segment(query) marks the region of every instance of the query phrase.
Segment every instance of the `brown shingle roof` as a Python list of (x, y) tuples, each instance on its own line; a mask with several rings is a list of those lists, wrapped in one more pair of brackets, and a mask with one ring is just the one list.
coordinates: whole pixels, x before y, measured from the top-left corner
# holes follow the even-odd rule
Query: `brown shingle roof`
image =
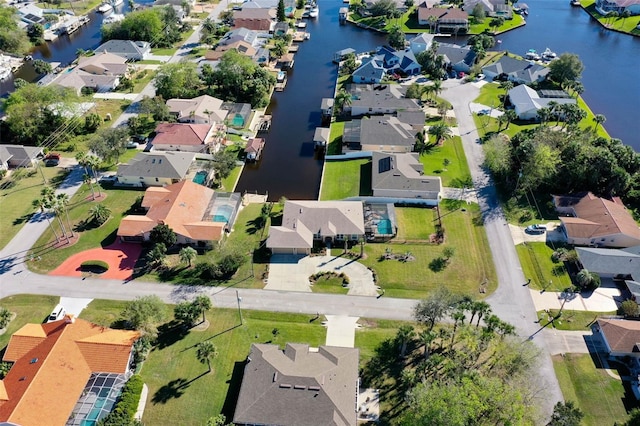
[[(7, 421), (24, 425), (61, 425), (65, 424), (92, 372), (105, 372), (122, 373), (126, 371), (132, 344), (139, 336), (139, 332), (114, 330), (79, 319), (74, 320), (67, 318), (47, 324), (29, 324), (17, 332), (18, 339), (14, 341), (13, 335), (6, 352), (15, 350), (10, 347), (17, 343), (27, 334), (31, 335), (39, 327), (46, 336), (39, 344), (18, 358), (5, 378), (2, 382), (8, 399), (0, 402), (0, 421)], [(92, 351), (82, 350), (83, 340), (90, 340), (84, 345), (93, 345)], [(92, 370), (92, 364), (101, 370)]]
[(597, 197), (590, 192), (572, 207), (577, 218), (565, 217), (560, 218), (566, 229), (569, 236), (576, 238), (592, 238), (618, 234), (624, 234), (634, 238), (640, 239), (640, 229), (631, 215), (620, 201), (613, 201), (603, 198)]
[(195, 240), (216, 241), (221, 240), (226, 224), (209, 220), (205, 216), (210, 201), (214, 195), (214, 190), (187, 180), (164, 187), (164, 191), (148, 188), (143, 199), (142, 205), (150, 208), (145, 216), (130, 215), (122, 219), (117, 236), (136, 236), (149, 231), (158, 224), (164, 223), (179, 235)]
[(602, 333), (605, 337), (612, 352), (625, 353), (640, 352), (638, 345), (640, 342), (640, 321), (636, 321), (615, 319), (604, 319), (600, 318), (597, 322)]
[(261, 150), (264, 146), (265, 142), (263, 138), (253, 138), (249, 140), (245, 149), (246, 154), (251, 152), (256, 153)]
[(426, 3), (422, 3), (418, 9), (418, 18), (420, 21), (424, 21), (428, 20), (430, 16), (435, 16), (438, 20), (438, 22), (457, 21), (464, 21), (468, 20), (468, 14), (464, 11), (458, 8), (429, 8)]
[(152, 141), (153, 145), (202, 145), (206, 143), (206, 139), (212, 127), (210, 124), (194, 124), (172, 123), (161, 123), (155, 129), (156, 135)]

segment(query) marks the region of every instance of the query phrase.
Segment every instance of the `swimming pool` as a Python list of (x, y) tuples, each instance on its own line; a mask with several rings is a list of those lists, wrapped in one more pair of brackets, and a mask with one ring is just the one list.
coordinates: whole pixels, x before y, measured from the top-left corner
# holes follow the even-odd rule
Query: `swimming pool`
[(195, 183), (202, 185), (204, 185), (205, 182), (208, 174), (206, 171), (202, 171), (202, 170), (196, 173), (192, 181)]
[(389, 219), (383, 219), (378, 222), (377, 226), (378, 234), (390, 235), (394, 235), (392, 223)]
[(213, 216), (212, 219), (213, 222), (220, 222), (229, 223), (230, 218), (234, 210), (235, 209), (231, 206), (227, 205), (223, 205), (219, 207), (218, 207)]

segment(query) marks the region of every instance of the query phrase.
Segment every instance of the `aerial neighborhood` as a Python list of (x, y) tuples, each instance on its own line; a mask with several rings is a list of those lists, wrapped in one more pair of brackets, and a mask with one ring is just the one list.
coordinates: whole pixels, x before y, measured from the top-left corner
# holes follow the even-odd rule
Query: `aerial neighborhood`
[[(194, 1), (71, 1), (67, 3), (8, 2), (0, 7), (0, 87), (3, 91), (0, 154), (0, 424), (111, 426), (156, 425), (551, 425), (637, 425), (640, 418), (640, 157), (633, 140), (620, 140), (616, 117), (607, 124), (604, 112), (618, 111), (632, 128), (635, 109), (602, 103), (588, 69), (595, 67), (603, 80), (602, 60), (565, 50), (571, 39), (547, 47), (530, 34), (525, 45), (512, 41), (548, 19), (569, 16), (576, 32), (588, 25), (596, 43), (640, 37), (640, 4), (618, 0), (573, 0), (559, 6), (495, 1), (306, 0)], [(635, 96), (632, 84), (617, 102)]]

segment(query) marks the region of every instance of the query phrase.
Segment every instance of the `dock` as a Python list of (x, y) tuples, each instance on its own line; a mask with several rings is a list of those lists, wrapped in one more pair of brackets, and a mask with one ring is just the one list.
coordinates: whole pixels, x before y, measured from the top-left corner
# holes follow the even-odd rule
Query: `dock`
[(260, 132), (267, 132), (270, 128), (272, 117), (271, 115), (263, 115), (261, 119), (257, 126), (257, 131)]
[(278, 92), (282, 92), (286, 86), (287, 81), (285, 78), (285, 80), (281, 82), (277, 82), (275, 85), (275, 91)]

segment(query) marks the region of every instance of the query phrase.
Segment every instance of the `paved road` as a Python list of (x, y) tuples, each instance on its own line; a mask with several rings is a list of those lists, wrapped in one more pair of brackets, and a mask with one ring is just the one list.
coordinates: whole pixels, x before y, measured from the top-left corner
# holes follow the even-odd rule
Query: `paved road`
[(552, 364), (544, 333), (536, 333), (539, 329), (534, 305), (527, 286), (522, 286), (526, 281), (522, 271), (509, 228), (499, 203), (495, 187), (490, 177), (482, 167), (484, 155), (469, 106), (479, 94), (479, 83), (463, 83), (459, 80), (446, 80), (443, 85), (442, 97), (450, 102), (453, 106), (467, 159), (483, 216), (489, 244), (496, 269), (499, 284), (496, 292), (487, 299), (496, 315), (515, 326), (519, 335), (529, 337), (543, 352), (540, 362), (541, 386), (545, 389), (543, 404), (546, 412), (551, 413), (555, 403), (563, 398)]

